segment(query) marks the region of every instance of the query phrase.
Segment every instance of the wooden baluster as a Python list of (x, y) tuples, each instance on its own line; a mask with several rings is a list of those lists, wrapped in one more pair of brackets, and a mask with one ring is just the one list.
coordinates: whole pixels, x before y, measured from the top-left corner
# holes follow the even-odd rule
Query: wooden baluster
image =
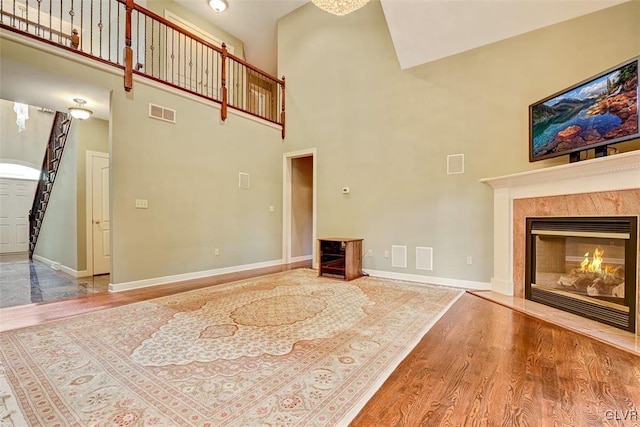
[(133, 52), (131, 47), (132, 43), (132, 12), (134, 5), (134, 0), (126, 0), (125, 32), (125, 41), (124, 58), (125, 64), (124, 87), (125, 91), (130, 92), (133, 86)]
[(281, 105), (281, 110), (280, 119), (282, 128), (281, 132), (281, 136), (284, 141), (285, 137), (285, 76), (282, 76), (282, 80)]
[(227, 105), (228, 101), (227, 97), (226, 76), (226, 64), (227, 56), (228, 52), (225, 43), (222, 43), (221, 62), (221, 85), (222, 97), (221, 118), (224, 122), (227, 117)]
[(71, 47), (74, 49), (79, 49), (80, 39), (77, 29), (73, 29), (71, 39)]

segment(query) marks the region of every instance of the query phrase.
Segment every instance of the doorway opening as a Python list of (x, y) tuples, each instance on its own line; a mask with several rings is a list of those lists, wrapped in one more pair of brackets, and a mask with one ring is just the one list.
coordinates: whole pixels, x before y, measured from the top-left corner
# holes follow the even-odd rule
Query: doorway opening
[(283, 157), (283, 261), (288, 263), (311, 260), (313, 267), (317, 269), (316, 248), (316, 228), (317, 158), (315, 149), (285, 153)]

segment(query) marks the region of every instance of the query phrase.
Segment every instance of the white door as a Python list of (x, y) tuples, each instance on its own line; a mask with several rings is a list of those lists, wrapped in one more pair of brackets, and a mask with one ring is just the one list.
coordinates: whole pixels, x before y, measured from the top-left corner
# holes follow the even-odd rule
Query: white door
[(110, 272), (110, 240), (109, 236), (110, 230), (109, 203), (109, 161), (108, 157), (91, 156), (92, 168), (92, 231), (93, 253), (93, 275), (106, 274)]
[(28, 248), (29, 222), (28, 213), (32, 206), (37, 181), (0, 178), (0, 253), (26, 252)]

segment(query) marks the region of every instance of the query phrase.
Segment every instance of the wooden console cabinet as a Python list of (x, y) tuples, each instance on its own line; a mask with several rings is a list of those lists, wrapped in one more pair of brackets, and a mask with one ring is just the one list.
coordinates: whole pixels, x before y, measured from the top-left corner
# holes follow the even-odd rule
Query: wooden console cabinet
[(363, 239), (343, 238), (327, 238), (323, 239), (319, 239), (319, 276), (333, 277), (347, 280), (351, 280), (362, 276), (362, 243)]

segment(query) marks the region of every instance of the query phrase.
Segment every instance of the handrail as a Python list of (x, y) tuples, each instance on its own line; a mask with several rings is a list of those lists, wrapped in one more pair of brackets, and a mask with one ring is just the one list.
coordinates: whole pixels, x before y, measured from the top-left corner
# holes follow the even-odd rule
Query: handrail
[(29, 256), (32, 257), (39, 235), (41, 225), (46, 211), (57, 173), (61, 161), (72, 120), (70, 116), (66, 113), (56, 112), (54, 118), (43, 158), (39, 180), (35, 191), (31, 209), (29, 212)]
[(238, 57), (232, 54), (228, 54), (227, 56), (231, 59), (252, 70), (253, 71), (268, 77), (274, 81), (280, 84), (284, 84), (284, 80), (283, 79), (279, 79), (276, 77), (272, 76), (268, 73)]
[(59, 37), (65, 38), (71, 41), (73, 36), (65, 34), (54, 29), (48, 27), (35, 21), (29, 20), (27, 19), (2, 10), (0, 10), (0, 15), (6, 16), (13, 19), (26, 24), (43, 29), (52, 33)]
[[(76, 53), (123, 69), (124, 87), (127, 92), (133, 89), (135, 74), (206, 99), (221, 105), (221, 120), (227, 119), (228, 107), (281, 126), (284, 134), (284, 80), (273, 76), (228, 51), (225, 45), (219, 45), (199, 34), (194, 33), (130, 0), (103, 0), (86, 5), (82, 2), (58, 2), (54, 0), (41, 0), (24, 6), (16, 0), (1, 0), (0, 5), (0, 27), (61, 47)], [(20, 7), (29, 22), (25, 25), (14, 25), (19, 16), (9, 16), (13, 4), (13, 10)], [(28, 19), (30, 15), (38, 18), (37, 23)]]

